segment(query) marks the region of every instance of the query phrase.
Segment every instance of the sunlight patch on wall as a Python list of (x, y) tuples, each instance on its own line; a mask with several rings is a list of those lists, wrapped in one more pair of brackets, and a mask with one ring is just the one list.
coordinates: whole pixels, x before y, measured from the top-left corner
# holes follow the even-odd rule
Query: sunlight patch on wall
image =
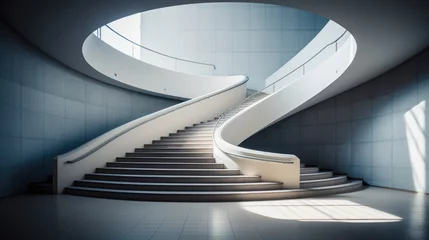
[(414, 189), (418, 192), (426, 192), (426, 161), (427, 155), (425, 135), (426, 128), (425, 123), (425, 115), (426, 103), (427, 102), (423, 101), (404, 114), (406, 134), (409, 154), (409, 158), (411, 166), (414, 186)]
[(283, 201), (256, 202), (241, 203), (242, 207), (249, 212), (274, 219), (287, 220), (293, 220), (309, 222), (337, 222), (360, 223), (370, 223), (397, 222), (402, 220), (402, 218), (382, 211), (347, 200), (281, 200)]

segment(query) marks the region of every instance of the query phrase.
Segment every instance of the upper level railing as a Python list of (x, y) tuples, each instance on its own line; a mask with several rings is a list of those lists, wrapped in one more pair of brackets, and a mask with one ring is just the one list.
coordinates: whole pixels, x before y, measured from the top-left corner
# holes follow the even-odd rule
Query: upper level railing
[[(108, 25), (106, 25), (101, 28), (97, 29), (94, 33), (96, 36), (118, 50), (132, 57), (146, 62), (153, 65), (180, 72), (203, 75), (215, 75), (216, 66), (213, 64), (190, 60), (169, 55), (152, 49), (142, 45), (128, 38)], [(108, 34), (109, 38), (104, 37)]]
[[(240, 112), (240, 106), (249, 101), (256, 96), (265, 93), (273, 93), (278, 90), (293, 83), (301, 77), (305, 75), (311, 68), (316, 67), (315, 60), (318, 58), (317, 64), (326, 59), (322, 57), (329, 57), (324, 55), (324, 54), (332, 52), (333, 53), (337, 52), (338, 50), (347, 39), (347, 37), (350, 35), (346, 29), (340, 36), (333, 41), (327, 44), (306, 61), (301, 64), (273, 82), (269, 84), (263, 88), (255, 92), (239, 103), (222, 114), (218, 119), (216, 123), (212, 133), (213, 137), (213, 141), (216, 147), (222, 151), (228, 154), (235, 155), (241, 157), (250, 157), (248, 156), (241, 155), (236, 152), (227, 152), (229, 150), (221, 149), (216, 141), (216, 130), (221, 126), (220, 123), (224, 123), (226, 121), (225, 117), (229, 112), (233, 111)], [(263, 158), (253, 156), (251, 158), (259, 160), (266, 161), (279, 162), (279, 160)], [(282, 80), (290, 80), (283, 83), (282, 84)], [(291, 79), (287, 79), (288, 77), (292, 77)], [(323, 59), (319, 59), (319, 57)]]

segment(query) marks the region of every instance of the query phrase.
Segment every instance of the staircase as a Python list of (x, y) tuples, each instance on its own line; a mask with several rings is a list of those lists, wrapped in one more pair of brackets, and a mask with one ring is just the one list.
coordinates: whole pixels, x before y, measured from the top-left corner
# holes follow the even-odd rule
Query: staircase
[[(239, 169), (227, 169), (222, 163), (217, 163), (213, 157), (213, 146), (212, 135), (217, 119), (192, 125), (146, 145), (142, 148), (138, 148), (122, 157), (117, 157), (116, 162), (108, 162), (105, 167), (95, 169), (95, 173), (87, 173), (82, 180), (75, 181), (73, 185), (65, 189), (65, 193), (75, 195), (106, 198), (151, 201), (239, 201), (285, 199), (306, 197), (347, 192), (361, 188), (362, 181), (349, 181), (346, 176), (336, 176), (330, 171), (321, 172), (317, 167), (306, 167), (301, 164), (301, 189), (282, 190), (282, 183), (264, 181), (258, 176), (251, 176), (243, 175)], [(245, 108), (265, 97), (265, 94), (260, 94), (227, 113), (219, 122), (223, 122)]]

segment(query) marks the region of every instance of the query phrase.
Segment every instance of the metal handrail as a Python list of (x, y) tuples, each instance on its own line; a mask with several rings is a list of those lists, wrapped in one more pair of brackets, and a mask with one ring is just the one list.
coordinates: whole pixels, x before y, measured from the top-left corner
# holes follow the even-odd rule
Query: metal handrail
[(144, 46), (137, 43), (126, 37), (115, 30), (108, 25), (106, 23), (105, 27), (120, 37), (133, 44), (139, 47), (154, 53), (170, 58), (175, 60), (187, 62), (195, 64), (210, 66), (215, 70), (216, 70), (216, 66), (214, 64), (206, 63), (195, 61), (185, 59), (172, 56), (162, 53)]
[[(261, 93), (263, 91), (272, 86), (281, 80), (282, 80), (290, 75), (302, 67), (303, 67), (304, 71), (303, 73), (305, 76), (305, 65), (308, 63), (317, 56), (328, 47), (334, 44), (336, 44), (336, 51), (338, 50), (338, 46), (337, 44), (340, 39), (349, 31), (345, 30), (340, 36), (333, 41), (329, 43), (326, 45), (305, 62), (301, 64), (285, 75), (281, 77), (272, 83), (266, 86), (260, 90), (255, 92), (246, 98), (242, 101), (230, 108), (221, 115), (216, 122), (212, 132), (213, 142), (216, 147), (223, 152), (223, 150), (219, 148), (219, 146), (216, 141), (215, 134), (216, 130), (218, 127), (219, 123), (224, 116), (232, 110), (236, 108), (250, 99), (256, 95)], [(272, 161), (270, 160), (264, 159), (262, 158), (252, 157), (253, 159), (257, 159), (267, 161)], [(237, 154), (230, 154), (233, 155), (238, 156)], [(294, 81), (290, 83), (291, 85)], [(243, 157), (242, 155), (238, 157)]]

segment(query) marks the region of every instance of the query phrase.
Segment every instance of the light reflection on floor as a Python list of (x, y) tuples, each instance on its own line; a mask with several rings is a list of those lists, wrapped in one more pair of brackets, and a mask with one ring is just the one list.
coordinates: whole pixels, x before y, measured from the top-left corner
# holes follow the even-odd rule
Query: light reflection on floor
[(319, 200), (288, 200), (264, 202), (249, 202), (241, 203), (243, 209), (256, 214), (274, 219), (285, 220), (311, 221), (322, 222), (341, 222), (364, 223), (373, 223), (394, 222), (401, 221), (402, 218), (370, 207), (361, 205), (352, 201), (346, 200)]

